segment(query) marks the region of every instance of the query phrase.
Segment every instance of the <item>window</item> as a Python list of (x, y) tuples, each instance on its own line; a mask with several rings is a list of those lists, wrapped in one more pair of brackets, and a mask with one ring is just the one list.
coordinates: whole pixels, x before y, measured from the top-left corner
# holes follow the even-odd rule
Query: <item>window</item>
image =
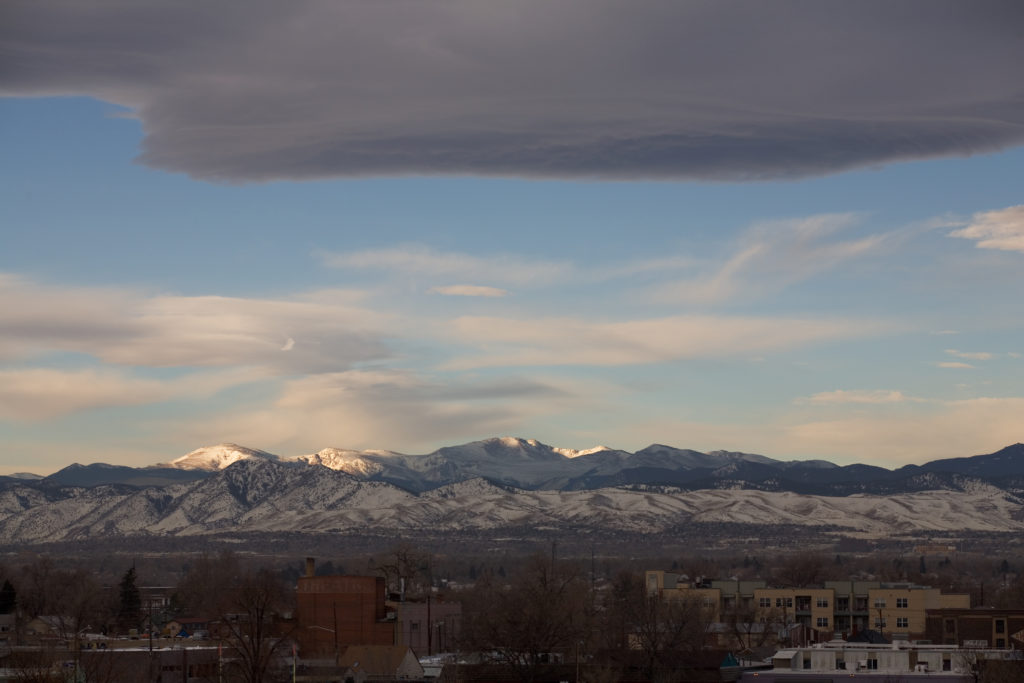
[(956, 631), (956, 624), (954, 619), (945, 619), (945, 632), (952, 633)]
[(908, 608), (908, 598), (896, 598), (896, 608)]
[(793, 598), (789, 597), (785, 598), (780, 597), (776, 599), (776, 607), (793, 607)]
[(886, 618), (882, 617), (883, 618), (875, 618), (874, 623), (876, 628), (886, 628)]
[(816, 603), (816, 607), (821, 608), (826, 608), (829, 606), (829, 602), (827, 598), (817, 598)]
[(866, 668), (872, 670), (878, 670), (878, 660), (875, 658), (866, 660)]
[(850, 608), (849, 598), (836, 598), (836, 611), (844, 612), (848, 612)]
[(819, 628), (827, 628), (829, 624), (828, 623), (828, 617), (818, 617), (817, 619), (816, 626)]
[(1005, 633), (1005, 621), (1001, 619), (997, 619), (995, 622), (995, 632), (999, 634)]
[(808, 657), (803, 660), (803, 669), (810, 669), (811, 667), (811, 659)]
[(1005, 639), (1001, 638), (997, 638), (995, 642), (997, 648), (1004, 648), (1006, 647), (1006, 643)]
[(874, 607), (877, 608), (882, 608), (886, 607), (886, 599), (884, 598), (876, 598), (874, 602)]
[(909, 617), (897, 617), (896, 622), (896, 628), (909, 628)]
[(771, 608), (771, 598), (761, 597), (759, 600), (759, 608)]

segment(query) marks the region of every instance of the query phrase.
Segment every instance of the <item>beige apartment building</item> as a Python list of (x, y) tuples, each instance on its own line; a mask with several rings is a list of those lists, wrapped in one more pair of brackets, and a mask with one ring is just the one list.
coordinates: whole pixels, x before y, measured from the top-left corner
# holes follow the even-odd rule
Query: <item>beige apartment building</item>
[(907, 583), (886, 583), (871, 581), (827, 581), (821, 586), (802, 588), (770, 588), (765, 581), (712, 580), (700, 578), (691, 581), (681, 574), (652, 570), (645, 573), (647, 594), (665, 599), (693, 599), (710, 609), (713, 621), (722, 621), (725, 616), (735, 614), (754, 621), (771, 621), (786, 624), (797, 623), (820, 631), (850, 634), (870, 629), (881, 631), (886, 637), (900, 639), (924, 639), (926, 627), (926, 610), (942, 608), (970, 608), (970, 596), (965, 594), (943, 594), (939, 589)]

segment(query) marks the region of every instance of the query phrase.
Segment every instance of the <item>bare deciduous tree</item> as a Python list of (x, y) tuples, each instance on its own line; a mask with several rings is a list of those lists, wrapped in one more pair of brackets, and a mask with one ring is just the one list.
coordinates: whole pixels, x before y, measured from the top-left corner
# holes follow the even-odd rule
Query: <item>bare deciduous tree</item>
[(463, 630), (465, 637), (463, 646), (513, 670), (524, 683), (534, 682), (559, 655), (569, 662), (587, 635), (586, 608), (589, 598), (589, 586), (578, 566), (570, 563), (557, 563), (542, 554), (531, 558), (519, 573), (512, 576), (508, 584), (501, 584), (490, 577), (478, 583), (477, 589), (470, 593), (464, 603)]
[(228, 679), (251, 683), (262, 683), (275, 679), (275, 668), (292, 627), (282, 616), (292, 608), (292, 596), (277, 575), (267, 569), (249, 570), (243, 567), (237, 557), (227, 552), (213, 558), (205, 556), (196, 561), (178, 586), (178, 598), (186, 605), (215, 620), (212, 631), (233, 655), (229, 657), (225, 669)]

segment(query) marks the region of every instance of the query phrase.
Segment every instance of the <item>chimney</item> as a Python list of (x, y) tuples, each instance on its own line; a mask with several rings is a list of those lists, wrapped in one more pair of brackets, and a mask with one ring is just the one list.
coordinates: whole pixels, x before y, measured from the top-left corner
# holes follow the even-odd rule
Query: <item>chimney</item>
[(307, 557), (305, 561), (305, 577), (311, 577), (315, 576), (315, 557)]

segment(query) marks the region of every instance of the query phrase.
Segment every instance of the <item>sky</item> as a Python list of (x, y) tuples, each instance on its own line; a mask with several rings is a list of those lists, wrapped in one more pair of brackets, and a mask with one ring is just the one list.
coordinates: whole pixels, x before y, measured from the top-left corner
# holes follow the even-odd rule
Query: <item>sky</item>
[(435, 0), (353, 1), (6, 0), (0, 9), (0, 471), (50, 473), (76, 461), (145, 466), (224, 441), (292, 456), (329, 447), (421, 453), (486, 437), (514, 435), (565, 448), (671, 446), (887, 466), (991, 452), (1024, 439), (1024, 41), (1024, 5), (992, 1), (732, 2), (569, 0)]

